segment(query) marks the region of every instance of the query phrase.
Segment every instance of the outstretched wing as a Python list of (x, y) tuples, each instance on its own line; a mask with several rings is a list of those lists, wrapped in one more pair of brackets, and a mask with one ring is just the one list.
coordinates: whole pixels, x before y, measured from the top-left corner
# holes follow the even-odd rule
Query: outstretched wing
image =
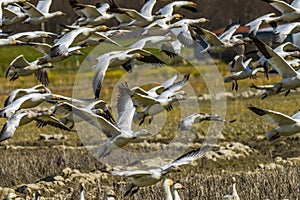
[(189, 152), (184, 154), (172, 162), (168, 164), (161, 167), (162, 170), (164, 171), (170, 168), (170, 167), (174, 167), (184, 165), (190, 164), (192, 162), (205, 156), (207, 152), (211, 149), (211, 147), (210, 145), (206, 145), (203, 147), (201, 147), (193, 150)]
[(131, 98), (132, 91), (129, 88), (126, 82), (118, 86), (119, 92), (119, 94), (117, 100), (117, 104), (118, 118), (116, 124), (120, 129), (128, 131), (131, 130), (132, 118), (133, 120), (134, 113), (136, 109), (133, 104), (133, 102)]
[(297, 123), (294, 119), (289, 116), (286, 115), (279, 112), (274, 111), (265, 109), (258, 108), (253, 106), (249, 106), (248, 109), (249, 109), (258, 115), (271, 122), (271, 123), (275, 123), (279, 125), (280, 126), (286, 124), (292, 124)]
[(261, 52), (269, 61), (275, 69), (279, 72), (282, 77), (282, 78), (286, 78), (296, 76), (297, 74), (297, 72), (288, 64), (286, 60), (279, 55), (270, 47), (257, 38), (255, 37), (254, 36), (253, 40), (255, 44)]

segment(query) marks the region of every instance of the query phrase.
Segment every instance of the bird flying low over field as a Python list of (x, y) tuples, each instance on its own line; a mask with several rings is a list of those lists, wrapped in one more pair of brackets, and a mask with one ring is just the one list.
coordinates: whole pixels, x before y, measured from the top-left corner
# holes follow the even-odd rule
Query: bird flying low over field
[(275, 130), (271, 130), (266, 133), (266, 139), (270, 141), (272, 141), (280, 137), (281, 136), (289, 136), (300, 132), (300, 112), (298, 112), (291, 116), (288, 116), (282, 113), (275, 111), (264, 109), (258, 108), (254, 106), (248, 106), (248, 110), (249, 109), (258, 115), (269, 121), (278, 125), (278, 126)]
[(300, 87), (300, 72), (296, 71), (295, 70), (287, 61), (269, 46), (254, 36), (253, 40), (255, 44), (258, 48), (260, 51), (265, 57), (276, 71), (280, 74), (282, 78), (280, 82), (276, 83), (278, 93), (281, 89), (285, 89), (287, 90), (286, 95), (289, 94), (290, 90), (293, 89)]
[(99, 98), (103, 82), (107, 69), (110, 68), (122, 66), (126, 71), (131, 71), (133, 62), (136, 60), (146, 63), (153, 64), (159, 66), (166, 64), (150, 52), (141, 48), (129, 48), (131, 49), (120, 51), (113, 51), (103, 54), (97, 58), (97, 65), (94, 67), (96, 72), (94, 77), (93, 80), (93, 90), (96, 98)]
[(178, 127), (179, 131), (189, 130), (192, 126), (193, 124), (200, 123), (203, 121), (216, 121), (225, 123), (226, 122), (230, 122), (230, 123), (235, 121), (236, 120), (227, 121), (219, 116), (220, 115), (214, 114), (199, 113), (195, 113), (188, 116), (179, 122), (179, 123)]
[(167, 82), (163, 83), (166, 87), (159, 87), (159, 91), (157, 87), (156, 87), (146, 92), (138, 88), (133, 88), (132, 90), (133, 92), (131, 96), (133, 101), (136, 104), (137, 108), (141, 108), (141, 111), (136, 112), (134, 115), (134, 121), (139, 123), (139, 125), (142, 125), (147, 117), (150, 117), (149, 123), (153, 122), (152, 121), (154, 116), (166, 110), (170, 112), (173, 108), (173, 103), (187, 99), (184, 97), (185, 93), (182, 89), (187, 83), (191, 74), (186, 74), (182, 80), (174, 83), (175, 76), (168, 80)]
[(0, 142), (8, 139), (11, 138), (18, 127), (29, 123), (35, 120), (36, 122), (36, 126), (39, 127), (43, 127), (47, 125), (50, 125), (61, 129), (70, 131), (70, 129), (57, 119), (54, 115), (51, 110), (41, 111), (36, 110), (32, 109), (27, 109), (16, 113), (9, 117), (5, 124), (4, 124), (0, 133)]
[(40, 64), (37, 63), (40, 61), (36, 60), (31, 62), (27, 61), (23, 55), (20, 55), (14, 59), (10, 64), (7, 69), (5, 77), (8, 78), (10, 77), (10, 81), (13, 81), (17, 79), (21, 76), (27, 76), (32, 74), (36, 74), (35, 75), (39, 82), (46, 86), (49, 84), (49, 80), (47, 71), (46, 70), (47, 68), (51, 68), (55, 67), (50, 63)]
[(122, 177), (131, 179), (131, 182), (125, 188), (125, 196), (129, 194), (130, 194), (132, 195), (138, 191), (139, 187), (144, 187), (153, 185), (157, 183), (161, 180), (168, 174), (174, 172), (181, 172), (182, 170), (179, 166), (191, 164), (192, 162), (197, 160), (205, 156), (206, 154), (211, 148), (209, 145), (205, 145), (205, 146), (198, 148), (184, 154), (170, 163), (167, 164), (160, 167), (147, 170), (143, 170), (121, 171), (111, 171), (107, 173), (118, 176), (122, 176)]

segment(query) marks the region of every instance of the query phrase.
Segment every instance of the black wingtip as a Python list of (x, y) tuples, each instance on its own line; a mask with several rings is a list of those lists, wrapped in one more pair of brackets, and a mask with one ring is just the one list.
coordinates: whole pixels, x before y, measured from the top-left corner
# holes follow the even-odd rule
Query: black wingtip
[(255, 113), (260, 116), (262, 116), (266, 114), (264, 110), (253, 106), (248, 106), (247, 108)]
[(253, 39), (253, 41), (262, 54), (268, 59), (270, 59), (272, 57), (267, 50), (267, 45), (259, 39), (256, 37), (251, 38)]

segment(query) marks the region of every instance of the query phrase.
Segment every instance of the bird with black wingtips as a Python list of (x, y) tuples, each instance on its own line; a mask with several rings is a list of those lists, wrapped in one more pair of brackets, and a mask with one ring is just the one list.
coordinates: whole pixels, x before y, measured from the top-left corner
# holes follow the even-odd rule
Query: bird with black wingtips
[(195, 113), (188, 116), (179, 122), (178, 128), (179, 126), (179, 131), (189, 130), (192, 126), (193, 124), (200, 123), (203, 121), (216, 121), (225, 123), (226, 122), (231, 122), (229, 123), (236, 121), (234, 120), (227, 121), (219, 116), (220, 115), (214, 114), (199, 113)]
[(104, 78), (108, 68), (112, 68), (121, 66), (127, 71), (131, 71), (133, 62), (136, 60), (146, 63), (152, 64), (158, 66), (164, 65), (165, 63), (157, 57), (150, 52), (141, 48), (135, 48), (131, 49), (131, 48), (127, 50), (115, 51), (111, 51), (107, 53), (103, 54), (97, 58), (97, 64), (94, 68), (96, 72), (92, 84), (94, 93), (96, 98), (99, 98), (102, 85)]
[(276, 18), (276, 21), (285, 21), (289, 22), (296, 19), (300, 18), (300, 8), (292, 6), (296, 4), (293, 4), (293, 5), (281, 0), (261, 0), (265, 2), (266, 2), (272, 6), (273, 7), (280, 12), (281, 12), (281, 15)]
[(223, 33), (218, 36), (214, 33), (201, 27), (193, 26), (194, 28), (193, 30), (203, 38), (208, 44), (208, 46), (203, 50), (200, 52), (206, 52), (211, 53), (222, 52), (229, 48), (232, 48), (237, 45), (242, 45), (245, 43), (243, 38), (241, 35), (237, 35), (233, 36), (237, 29), (239, 28), (240, 24), (234, 23), (232, 24), (227, 26)]
[(158, 15), (162, 15), (168, 17), (172, 16), (174, 12), (175, 11), (180, 8), (185, 8), (183, 9), (189, 10), (193, 12), (197, 12), (198, 11), (196, 7), (197, 5), (197, 4), (191, 1), (175, 1), (166, 5), (160, 9), (155, 13)]
[(187, 99), (184, 97), (185, 93), (182, 89), (187, 83), (189, 79), (190, 75), (191, 74), (186, 74), (181, 81), (176, 82), (170, 85), (161, 92), (158, 96), (152, 95), (152, 96), (141, 94), (137, 91), (133, 91), (132, 95), (131, 95), (133, 100), (138, 107), (144, 108), (140, 111), (135, 113), (134, 116), (134, 120), (135, 122), (139, 122), (139, 125), (142, 125), (147, 117), (150, 117), (149, 124), (152, 122), (154, 116), (166, 110), (167, 111), (171, 111), (173, 108), (172, 103)]
[(135, 107), (132, 102), (130, 95), (132, 93), (126, 84), (122, 84), (118, 86), (119, 89), (119, 93), (117, 101), (118, 118), (115, 123), (109, 119), (105, 113), (105, 115), (97, 114), (85, 108), (80, 108), (71, 104), (67, 103), (63, 103), (62, 106), (68, 106), (72, 113), (85, 121), (90, 124), (96, 127), (101, 132), (106, 135), (108, 139), (105, 143), (100, 145), (95, 151), (95, 152), (99, 158), (108, 155), (111, 151), (125, 146), (136, 138), (151, 135), (145, 130), (133, 131), (131, 128), (132, 123), (132, 119), (135, 111)]
[(260, 26), (267, 24), (269, 24), (274, 28), (278, 27), (277, 26), (277, 22), (276, 21), (278, 17), (274, 14), (276, 13), (268, 13), (253, 20), (245, 25), (245, 26), (249, 27), (249, 33), (251, 33), (256, 36), (256, 35), (258, 31)]
[(179, 166), (191, 164), (193, 162), (205, 156), (206, 154), (211, 148), (209, 145), (205, 145), (205, 146), (195, 149), (184, 154), (170, 163), (164, 165), (157, 168), (155, 168), (147, 170), (143, 170), (121, 171), (113, 171), (107, 172), (113, 175), (121, 176), (126, 178), (130, 178), (131, 180), (130, 184), (124, 187), (125, 191), (125, 196), (130, 194), (132, 195), (137, 192), (140, 187), (144, 187), (153, 185), (157, 183), (163, 179), (167, 174), (175, 172), (181, 172), (182, 170)]
[(162, 15), (153, 15), (151, 11), (151, 8), (155, 5), (147, 6), (150, 4), (145, 4), (146, 8), (142, 8), (140, 13), (137, 10), (124, 8), (119, 7), (114, 0), (109, 0), (110, 10), (112, 12), (123, 14), (125, 14), (131, 18), (132, 18), (132, 21), (127, 24), (122, 24), (122, 27), (132, 28), (141, 27), (147, 26), (155, 20), (164, 18), (164, 16)]
[(282, 88), (287, 90), (286, 94), (284, 95), (288, 95), (291, 89), (295, 89), (299, 87), (300, 87), (300, 72), (295, 71), (293, 67), (290, 66), (286, 60), (270, 47), (260, 40), (254, 36), (253, 40), (255, 44), (261, 52), (269, 62), (275, 70), (279, 73), (281, 77), (281, 81), (275, 84), (278, 86), (278, 93)]
[[(86, 121), (97, 128), (98, 128), (98, 123), (96, 123), (92, 120), (89, 119), (92, 118), (97, 118), (96, 115), (100, 116), (104, 118), (111, 123), (115, 123), (115, 121), (111, 113), (110, 112), (106, 102), (102, 100), (98, 100), (98, 101), (93, 102), (83, 107), (76, 106), (66, 102), (63, 102), (56, 105), (52, 108), (53, 112), (64, 116), (59, 118), (59, 120), (70, 128), (70, 129), (73, 128), (74, 124), (85, 120)], [(101, 132), (101, 127), (100, 130)]]
[(50, 83), (49, 82), (48, 74), (46, 69), (49, 68), (53, 68), (54, 66), (50, 63), (46, 63), (42, 65), (39, 65), (37, 60), (31, 62), (27, 61), (25, 57), (22, 55), (20, 55), (14, 59), (9, 65), (6, 72), (5, 77), (5, 78), (9, 78), (10, 76), (10, 81), (12, 81), (16, 80), (21, 76), (28, 76), (32, 74), (35, 74), (36, 78), (44, 85), (46, 86)]
[(286, 90), (282, 88), (279, 90), (277, 90), (281, 87), (280, 84), (276, 84), (276, 83), (272, 85), (256, 85), (253, 83), (251, 83), (250, 88), (253, 88), (257, 90), (262, 90), (264, 91), (262, 95), (261, 94), (261, 98), (262, 100), (268, 97), (269, 96), (275, 95), (280, 93), (286, 91)]
[(24, 88), (16, 89), (10, 92), (4, 103), (4, 107), (11, 103), (17, 99), (25, 95), (32, 93), (51, 93), (51, 91), (43, 85), (38, 85), (30, 88)]
[(258, 115), (269, 121), (278, 125), (278, 127), (274, 130), (269, 130), (266, 134), (266, 139), (270, 141), (272, 141), (282, 136), (289, 136), (300, 132), (300, 112), (298, 112), (291, 116), (288, 116), (282, 113), (276, 111), (264, 109), (262, 109), (251, 105), (247, 107), (249, 109)]
[(36, 110), (32, 109), (26, 109), (28, 110), (23, 110), (14, 114), (8, 118), (8, 119), (2, 128), (2, 129), (0, 133), (0, 142), (8, 139), (12, 137), (18, 127), (29, 123), (34, 120), (38, 122), (36, 123), (37, 127), (44, 127), (42, 126), (50, 125), (61, 129), (70, 131), (71, 130), (67, 127), (56, 118), (53, 114), (51, 110), (41, 111)]
[(52, 0), (39, 0), (36, 6), (28, 2), (22, 3), (19, 4), (21, 5), (23, 11), (28, 14), (29, 17), (22, 23), (28, 24), (27, 23), (37, 24), (40, 24), (44, 22), (46, 22), (50, 19), (57, 16), (63, 16), (66, 14), (61, 11), (57, 11), (50, 13), (49, 10), (52, 3)]

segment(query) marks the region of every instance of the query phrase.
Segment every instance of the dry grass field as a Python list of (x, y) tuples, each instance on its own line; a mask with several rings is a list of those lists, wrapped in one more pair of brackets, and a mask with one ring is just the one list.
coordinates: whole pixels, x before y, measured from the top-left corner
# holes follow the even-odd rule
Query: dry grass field
[[(211, 152), (194, 166), (186, 166), (183, 173), (167, 175), (172, 179), (179, 181), (188, 188), (179, 192), (183, 199), (206, 199), (215, 200), (220, 199), (232, 190), (232, 177), (237, 178), (237, 190), (241, 199), (255, 200), (260, 199), (288, 199), (293, 200), (300, 199), (300, 148), (300, 135), (281, 138), (272, 142), (267, 141), (264, 137), (265, 132), (275, 126), (247, 110), (247, 105), (252, 104), (256, 106), (279, 111), (290, 115), (298, 111), (300, 103), (299, 92), (292, 93), (287, 96), (281, 95), (269, 97), (262, 101), (259, 96), (242, 96), (247, 91), (253, 91), (248, 86), (251, 81), (257, 84), (269, 83), (279, 79), (276, 75), (271, 76), (271, 80), (267, 81), (262, 76), (256, 80), (249, 80), (240, 81), (239, 92), (231, 91), (231, 84), (225, 85), (226, 91), (233, 94), (226, 99), (226, 120), (236, 119), (235, 123), (225, 123), (221, 133), (214, 133), (223, 136), (218, 138)], [(18, 189), (21, 194), (20, 199), (32, 199), (35, 191), (39, 191), (42, 199), (79, 199), (79, 183), (85, 183), (86, 191), (86, 199), (103, 199), (105, 190), (112, 189), (116, 192), (118, 199), (163, 199), (162, 183), (149, 187), (141, 188), (139, 192), (131, 197), (125, 197), (122, 188), (126, 180), (103, 173), (101, 169), (108, 169), (102, 163), (92, 156), (91, 152), (86, 149), (76, 132), (66, 132), (52, 127), (36, 128), (33, 123), (20, 127), (12, 138), (0, 144), (0, 199), (4, 198), (9, 191)], [(138, 140), (126, 147), (140, 151), (148, 151), (160, 149), (163, 144), (167, 145), (169, 140), (176, 134), (174, 130), (180, 117), (180, 107), (176, 107), (168, 116), (168, 120), (162, 132), (149, 140)], [(72, 87), (76, 77), (75, 73), (52, 70), (50, 74), (50, 88), (53, 93), (72, 96)], [(12, 82), (0, 77), (1, 90), (0, 105), (2, 105), (9, 92), (15, 88), (24, 87), (30, 87), (37, 84), (33, 77), (28, 77)], [(194, 69), (183, 65), (174, 69), (182, 74), (191, 73), (190, 84), (198, 96), (208, 93), (205, 83)], [(102, 94), (104, 100), (109, 100), (116, 81), (125, 73), (121, 70), (114, 70), (107, 73)], [(192, 130), (196, 135), (189, 149), (201, 146), (210, 124), (207, 122), (193, 126)], [(201, 112), (211, 112), (212, 103), (208, 100), (201, 100), (198, 105)], [(56, 135), (61, 133), (61, 139), (44, 140), (42, 135)], [(227, 73), (227, 65), (219, 63), (218, 68), (223, 76)], [(209, 71), (209, 65), (203, 67), (203, 71)], [(41, 105), (42, 108), (50, 105), (46, 103)], [(5, 120), (1, 118), (0, 123), (4, 124)], [(87, 77), (93, 76), (87, 73)]]

